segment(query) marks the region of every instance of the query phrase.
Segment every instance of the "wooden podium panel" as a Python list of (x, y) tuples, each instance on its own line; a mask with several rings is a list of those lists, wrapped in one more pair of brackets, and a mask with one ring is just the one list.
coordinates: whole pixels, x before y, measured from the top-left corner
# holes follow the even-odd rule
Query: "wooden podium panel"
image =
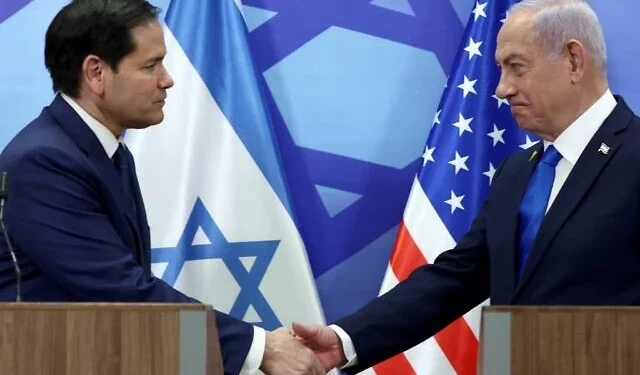
[(217, 375), (223, 373), (214, 315), (212, 308), (198, 304), (130, 304), (84, 303), (74, 304), (22, 303), (0, 303), (0, 367), (3, 375), (69, 375)]
[(483, 308), (481, 329), (479, 375), (627, 375), (640, 374), (640, 309), (633, 307), (536, 307), (491, 306)]

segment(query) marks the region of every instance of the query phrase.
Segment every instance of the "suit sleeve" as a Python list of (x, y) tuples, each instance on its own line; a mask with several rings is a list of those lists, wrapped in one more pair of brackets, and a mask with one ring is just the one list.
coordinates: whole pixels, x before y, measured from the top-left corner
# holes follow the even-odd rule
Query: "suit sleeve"
[(357, 354), (358, 364), (345, 370), (350, 373), (357, 373), (396, 354), (406, 350), (425, 340), (489, 297), (489, 262), (484, 236), (484, 218), (481, 213), (474, 222), (471, 230), (465, 235), (456, 248), (442, 253), (432, 264), (419, 267), (407, 279), (385, 294), (372, 301), (356, 313), (334, 323), (343, 328), (352, 339)]
[[(32, 152), (22, 157), (10, 169), (10, 188), (11, 194), (6, 207), (6, 224), (16, 247), (33, 261), (39, 269), (77, 301), (138, 302), (199, 302), (175, 290), (161, 279), (147, 276), (142, 267), (134, 260), (134, 251), (125, 245), (111, 223), (103, 207), (104, 202), (100, 198), (100, 186), (95, 173), (85, 161), (70, 156), (62, 150), (48, 149)], [(216, 317), (226, 373), (238, 373), (250, 348), (253, 336), (253, 326), (222, 313), (217, 312)]]
[[(470, 229), (457, 244), (455, 248), (444, 252), (438, 256), (432, 264), (422, 266), (413, 271), (409, 277), (387, 293), (375, 299), (355, 313), (339, 320), (335, 324), (342, 328), (351, 338), (357, 354), (357, 365), (345, 369), (346, 372), (355, 374), (414, 346), (432, 336), (452, 322), (488, 298), (490, 287), (490, 264), (486, 236), (486, 217), (491, 198), (485, 201), (479, 214), (474, 220)], [(496, 172), (494, 180), (500, 175), (505, 161)]]

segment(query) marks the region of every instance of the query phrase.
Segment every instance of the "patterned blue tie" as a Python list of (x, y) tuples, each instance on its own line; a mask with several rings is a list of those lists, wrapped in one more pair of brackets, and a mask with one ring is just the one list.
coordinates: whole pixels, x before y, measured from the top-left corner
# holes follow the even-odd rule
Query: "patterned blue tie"
[(524, 196), (519, 209), (519, 228), (520, 232), (519, 243), (520, 250), (518, 274), (518, 280), (522, 276), (527, 260), (529, 256), (535, 239), (546, 212), (546, 208), (548, 203), (555, 175), (555, 168), (562, 156), (551, 144), (544, 153), (530, 179)]

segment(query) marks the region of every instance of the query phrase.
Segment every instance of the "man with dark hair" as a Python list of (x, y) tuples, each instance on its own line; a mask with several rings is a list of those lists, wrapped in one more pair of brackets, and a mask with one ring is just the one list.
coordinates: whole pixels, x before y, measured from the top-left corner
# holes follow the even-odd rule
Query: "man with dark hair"
[[(131, 154), (119, 140), (124, 130), (144, 128), (162, 122), (166, 92), (174, 83), (163, 64), (166, 50), (162, 28), (157, 18), (160, 10), (143, 0), (75, 0), (61, 10), (53, 20), (46, 33), (45, 64), (52, 78), (54, 92), (58, 93), (51, 104), (10, 142), (0, 156), (0, 170), (9, 172), (11, 199), (7, 202), (5, 216), (22, 274), (22, 299), (29, 301), (197, 302), (152, 275), (150, 267), (150, 237), (148, 224)], [(227, 374), (254, 373), (260, 368), (267, 374), (324, 374), (321, 364), (312, 352), (297, 341), (284, 329), (268, 332), (217, 311), (216, 317), (225, 370)], [(6, 243), (2, 241), (0, 255), (0, 300), (15, 300), (16, 277)]]

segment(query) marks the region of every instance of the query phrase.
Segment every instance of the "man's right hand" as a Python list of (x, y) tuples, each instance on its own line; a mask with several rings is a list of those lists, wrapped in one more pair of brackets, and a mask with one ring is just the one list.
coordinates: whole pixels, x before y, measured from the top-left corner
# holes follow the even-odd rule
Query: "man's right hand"
[(280, 328), (266, 334), (266, 340), (265, 349), (262, 362), (260, 368), (265, 374), (272, 375), (322, 375), (326, 374), (323, 365), (313, 352), (313, 351), (303, 345), (285, 328)]
[(345, 357), (342, 343), (335, 331), (325, 326), (317, 325), (304, 325), (294, 322), (292, 326), (293, 331), (297, 337), (302, 343), (313, 351), (319, 359), (327, 372), (334, 368), (345, 365), (347, 361)]

